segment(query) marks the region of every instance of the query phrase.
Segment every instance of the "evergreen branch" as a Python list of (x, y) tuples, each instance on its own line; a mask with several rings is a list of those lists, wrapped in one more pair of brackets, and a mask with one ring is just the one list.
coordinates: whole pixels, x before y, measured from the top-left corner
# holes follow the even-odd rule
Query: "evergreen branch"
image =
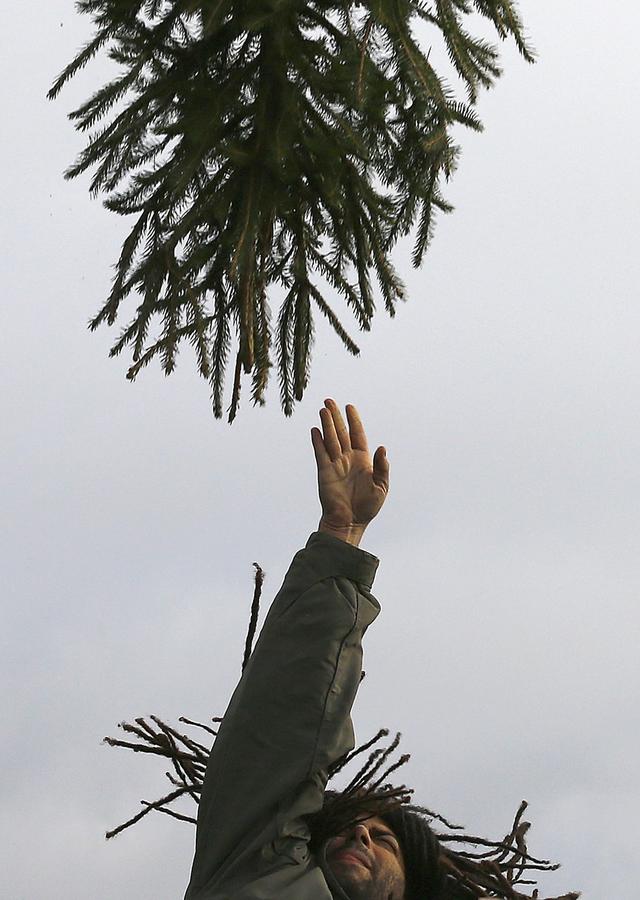
[(212, 348), (212, 366), (211, 373), (212, 401), (213, 411), (216, 418), (222, 418), (222, 394), (224, 386), (224, 376), (231, 340), (228, 318), (227, 318), (222, 291), (216, 291), (216, 311), (214, 316), (215, 332)]
[(301, 400), (308, 380), (309, 364), (309, 353), (313, 337), (313, 322), (311, 314), (309, 298), (310, 294), (308, 281), (306, 278), (298, 283), (294, 308), (293, 345), (293, 392), (296, 400)]
[(241, 390), (242, 359), (242, 355), (240, 351), (236, 355), (236, 360), (234, 378), (231, 401), (228, 411), (228, 422), (232, 424), (237, 414)]
[(435, 0), (437, 13), (435, 20), (442, 32), (450, 58), (460, 76), (466, 83), (470, 102), (475, 103), (477, 99), (477, 87), (479, 83), (488, 89), (494, 81), (502, 72), (496, 63), (498, 56), (496, 49), (486, 42), (474, 40), (461, 26), (458, 14), (451, 0)]
[(406, 295), (404, 285), (388, 259), (379, 237), (370, 222), (366, 222), (366, 227), (369, 235), (369, 239), (372, 250), (372, 254), (380, 288), (385, 302), (385, 308), (392, 318), (395, 314), (395, 300), (404, 300)]
[(344, 328), (336, 315), (324, 298), (313, 284), (309, 284), (309, 290), (310, 296), (315, 300), (319, 308), (328, 320), (342, 341), (345, 347), (352, 355), (357, 356), (360, 352), (359, 348), (350, 337)]
[(433, 196), (437, 188), (439, 170), (437, 166), (433, 164), (431, 171), (425, 194), (422, 199), (420, 216), (418, 230), (412, 255), (412, 263), (414, 267), (418, 267), (425, 252), (429, 245), (433, 235), (433, 221), (432, 217), (433, 203)]
[(344, 296), (348, 305), (355, 315), (361, 330), (368, 330), (368, 318), (359, 295), (342, 275), (342, 264), (333, 264), (321, 254), (311, 249), (310, 254), (318, 271), (328, 280), (330, 284)]
[(66, 83), (92, 59), (112, 36), (112, 30), (105, 29), (98, 32), (93, 39), (88, 42), (71, 62), (62, 72), (56, 80), (47, 95), (48, 100), (52, 100), (56, 98)]
[(356, 96), (358, 105), (362, 105), (363, 89), (363, 79), (365, 68), (365, 62), (367, 58), (367, 52), (369, 40), (374, 23), (373, 16), (369, 15), (367, 19), (361, 43), (360, 61), (356, 89)]
[(280, 309), (278, 320), (278, 356), (281, 404), (286, 416), (290, 416), (292, 412), (293, 398), (290, 354), (291, 334), (291, 319), (295, 297), (294, 288), (291, 288), (286, 297)]
[(504, 39), (510, 35), (514, 40), (519, 51), (526, 61), (530, 63), (535, 62), (535, 52), (525, 37), (522, 20), (516, 9), (513, 0), (487, 0), (474, 0), (474, 5), (480, 14), (489, 19), (494, 25), (500, 37)]
[[(127, 371), (127, 380), (134, 381), (141, 369), (147, 366), (155, 356), (159, 355), (163, 358), (162, 368), (165, 374), (170, 374), (175, 366), (175, 354), (178, 341), (183, 338), (193, 336), (195, 330), (193, 324), (188, 324), (181, 327), (170, 326), (157, 341), (143, 351), (141, 343), (140, 350), (136, 350), (136, 361)], [(126, 344), (131, 343), (134, 337), (138, 337), (138, 331), (126, 330), (125, 335), (120, 338), (112, 351), (112, 355), (118, 355)]]
[(90, 322), (90, 330), (94, 331), (104, 320), (110, 325), (115, 322), (120, 302), (125, 298), (132, 288), (125, 289), (125, 279), (131, 268), (134, 257), (147, 231), (150, 213), (147, 209), (139, 218), (123, 245), (117, 268), (117, 274), (109, 298), (100, 311)]
[[(128, 72), (108, 84), (93, 94), (89, 100), (68, 115), (72, 121), (77, 121), (78, 130), (84, 131), (94, 126), (99, 119), (103, 118), (116, 103), (125, 95), (135, 82), (146, 61), (144, 57)], [(127, 109), (123, 116), (129, 119), (130, 113)], [(139, 98), (138, 103), (144, 102)]]
[(271, 343), (270, 322), (270, 313), (267, 300), (266, 288), (265, 263), (264, 255), (261, 255), (261, 268), (256, 297), (256, 306), (254, 342), (255, 362), (252, 383), (252, 399), (254, 404), (265, 405), (264, 395), (267, 385), (271, 363), (269, 349)]

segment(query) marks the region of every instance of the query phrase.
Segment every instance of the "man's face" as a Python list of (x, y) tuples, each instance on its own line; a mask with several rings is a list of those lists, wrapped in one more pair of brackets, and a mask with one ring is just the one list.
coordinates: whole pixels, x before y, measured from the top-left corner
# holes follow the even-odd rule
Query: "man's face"
[(351, 900), (403, 900), (405, 891), (405, 865), (399, 841), (392, 830), (381, 818), (373, 816), (353, 826), (346, 831), (328, 841), (326, 847), (326, 860), (339, 884)]

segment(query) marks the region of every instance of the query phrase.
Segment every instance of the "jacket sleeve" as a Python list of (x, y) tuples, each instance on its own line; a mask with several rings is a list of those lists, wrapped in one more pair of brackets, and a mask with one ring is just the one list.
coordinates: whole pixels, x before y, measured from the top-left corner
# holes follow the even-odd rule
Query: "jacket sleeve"
[(362, 636), (381, 608), (369, 592), (378, 563), (376, 557), (335, 538), (316, 532), (295, 556), (281, 588), (270, 609), (252, 656), (234, 693), (213, 746), (199, 806), (195, 855), (186, 900), (205, 897), (227, 877), (235, 878), (241, 860), (255, 872), (256, 857), (268, 867), (280, 850), (294, 843), (298, 849), (310, 838), (302, 817), (321, 808), (329, 765), (355, 746), (350, 713), (361, 677)]

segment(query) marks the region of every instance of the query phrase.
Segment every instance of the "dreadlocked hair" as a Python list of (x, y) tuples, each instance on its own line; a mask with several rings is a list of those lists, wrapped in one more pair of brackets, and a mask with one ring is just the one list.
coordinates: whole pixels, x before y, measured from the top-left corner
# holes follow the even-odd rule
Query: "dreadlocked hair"
[[(536, 885), (530, 876), (534, 871), (554, 871), (560, 866), (529, 854), (525, 838), (531, 824), (522, 819), (528, 803), (521, 803), (510, 830), (501, 841), (465, 834), (462, 827), (451, 823), (441, 815), (411, 802), (413, 791), (405, 785), (393, 786), (386, 780), (410, 759), (407, 753), (392, 761), (401, 739), (400, 733), (385, 745), (390, 732), (384, 727), (372, 738), (335, 762), (328, 770), (328, 783), (340, 775), (357, 759), (366, 755), (365, 761), (343, 789), (326, 789), (322, 810), (307, 817), (311, 837), (310, 850), (317, 854), (328, 839), (373, 816), (381, 817), (392, 829), (400, 842), (405, 862), (406, 900), (474, 900), (494, 897), (503, 900), (576, 900), (580, 895), (574, 892), (554, 897), (542, 898), (535, 887), (532, 893), (523, 893), (519, 888)], [(170, 761), (173, 771), (165, 772), (173, 789), (156, 801), (141, 801), (143, 809), (106, 834), (109, 839), (133, 825), (154, 810), (185, 822), (196, 824), (196, 817), (175, 809), (175, 804), (187, 798), (198, 805), (211, 750), (205, 744), (167, 724), (156, 716), (120, 723), (120, 727), (130, 739), (103, 738), (108, 745), (163, 757)], [(248, 663), (256, 630), (264, 571), (254, 562), (256, 572), (249, 627), (242, 660), (242, 672)], [(206, 734), (208, 740), (215, 739), (218, 729), (181, 716), (179, 721)], [(223, 719), (215, 716), (210, 722), (217, 726)]]
[[(373, 816), (381, 817), (391, 828), (401, 844), (406, 870), (406, 900), (471, 900), (475, 898), (496, 897), (505, 900), (541, 900), (538, 890), (526, 894), (519, 889), (536, 884), (530, 875), (536, 871), (555, 871), (560, 865), (533, 856), (528, 851), (525, 836), (531, 825), (522, 819), (528, 803), (521, 802), (510, 830), (502, 840), (493, 840), (464, 833), (463, 829), (428, 808), (411, 803), (412, 790), (403, 785), (396, 788), (385, 782), (386, 777), (405, 764), (410, 757), (406, 754), (380, 772), (399, 745), (400, 734), (386, 747), (379, 747), (371, 752), (362, 768), (342, 791), (327, 790), (322, 810), (307, 818), (311, 833), (310, 849), (317, 854), (330, 838)], [(329, 772), (331, 779), (358, 756), (369, 750), (389, 733), (382, 728), (375, 737), (338, 761)], [(579, 894), (573, 892), (545, 900), (577, 900)]]

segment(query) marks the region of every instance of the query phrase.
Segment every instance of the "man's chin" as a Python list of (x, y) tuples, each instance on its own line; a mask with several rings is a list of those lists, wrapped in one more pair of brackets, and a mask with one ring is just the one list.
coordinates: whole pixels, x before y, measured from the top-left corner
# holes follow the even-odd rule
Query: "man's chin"
[(331, 869), (335, 879), (343, 890), (351, 900), (368, 900), (370, 895), (371, 881), (371, 873), (364, 865), (336, 860), (331, 864)]

